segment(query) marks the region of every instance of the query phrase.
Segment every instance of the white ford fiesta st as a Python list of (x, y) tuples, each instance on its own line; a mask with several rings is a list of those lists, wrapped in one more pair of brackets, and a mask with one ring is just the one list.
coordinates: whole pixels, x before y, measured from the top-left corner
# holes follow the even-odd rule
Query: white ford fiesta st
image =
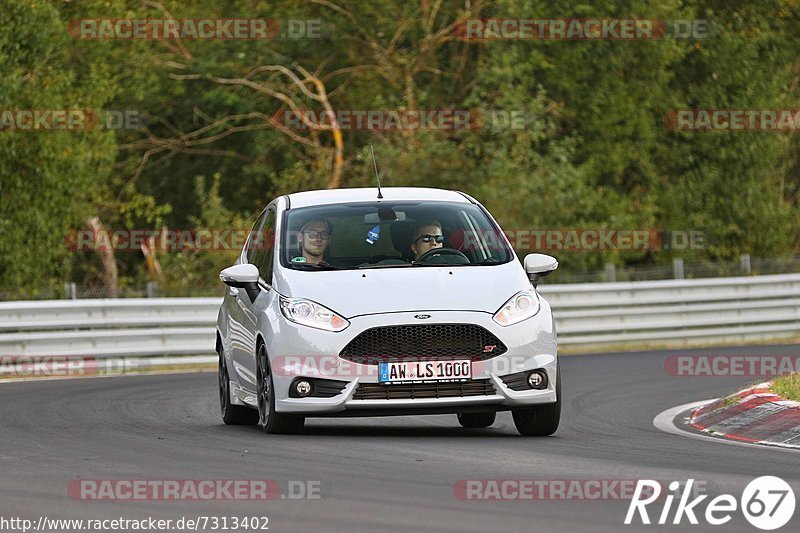
[(555, 432), (560, 421), (561, 389), (556, 333), (550, 306), (534, 288), (538, 279), (558, 268), (554, 257), (530, 253), (522, 265), (495, 220), (481, 204), (465, 193), (433, 189), (395, 187), (309, 191), (278, 197), (264, 209), (254, 226), (236, 263), (219, 274), (227, 289), (218, 315), (216, 349), (219, 355), (219, 388), (222, 416), (226, 424), (258, 424), (268, 433), (300, 432), (307, 416), (380, 416), (454, 413), (462, 427), (489, 427), (499, 411), (510, 410), (520, 434), (544, 436)]

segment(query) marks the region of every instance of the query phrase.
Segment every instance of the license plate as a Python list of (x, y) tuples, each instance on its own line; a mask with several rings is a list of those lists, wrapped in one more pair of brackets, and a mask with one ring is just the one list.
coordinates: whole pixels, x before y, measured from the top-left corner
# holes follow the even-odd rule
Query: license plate
[(379, 363), (379, 382), (384, 383), (396, 383), (442, 381), (461, 381), (471, 378), (471, 360), (453, 360), (451, 361), (431, 361), (383, 362)]

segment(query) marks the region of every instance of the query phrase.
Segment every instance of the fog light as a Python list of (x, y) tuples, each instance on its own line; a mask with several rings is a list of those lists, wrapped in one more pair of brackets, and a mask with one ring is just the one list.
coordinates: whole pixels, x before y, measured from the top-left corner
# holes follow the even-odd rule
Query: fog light
[(310, 382), (305, 380), (301, 380), (295, 383), (295, 389), (298, 395), (302, 397), (308, 396), (312, 390), (312, 386)]
[(547, 379), (545, 373), (539, 370), (531, 372), (528, 376), (528, 383), (531, 388), (536, 389), (544, 389), (547, 385)]

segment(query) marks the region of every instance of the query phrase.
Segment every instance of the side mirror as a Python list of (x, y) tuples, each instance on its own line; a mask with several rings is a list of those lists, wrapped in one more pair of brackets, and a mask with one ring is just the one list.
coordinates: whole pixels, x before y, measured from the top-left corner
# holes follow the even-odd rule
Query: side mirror
[(530, 280), (535, 287), (538, 283), (539, 279), (551, 273), (557, 269), (559, 264), (555, 257), (545, 254), (533, 253), (525, 256), (524, 261), (524, 269)]
[(254, 302), (260, 291), (258, 283), (259, 277), (259, 272), (256, 266), (251, 264), (236, 264), (221, 271), (219, 276), (221, 281), (230, 287), (241, 288), (246, 291), (251, 302)]

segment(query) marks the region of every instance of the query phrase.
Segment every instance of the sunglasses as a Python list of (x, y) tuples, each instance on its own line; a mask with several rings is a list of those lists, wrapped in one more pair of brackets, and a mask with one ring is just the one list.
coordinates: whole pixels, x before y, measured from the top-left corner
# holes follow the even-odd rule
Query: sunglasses
[(330, 236), (330, 233), (325, 231), (307, 231), (303, 233), (313, 240), (320, 239), (324, 240), (328, 240)]
[(423, 235), (417, 238), (418, 241), (421, 240), (425, 243), (435, 242), (439, 244), (443, 243), (444, 239), (443, 235), (433, 235), (427, 234), (429, 235)]

